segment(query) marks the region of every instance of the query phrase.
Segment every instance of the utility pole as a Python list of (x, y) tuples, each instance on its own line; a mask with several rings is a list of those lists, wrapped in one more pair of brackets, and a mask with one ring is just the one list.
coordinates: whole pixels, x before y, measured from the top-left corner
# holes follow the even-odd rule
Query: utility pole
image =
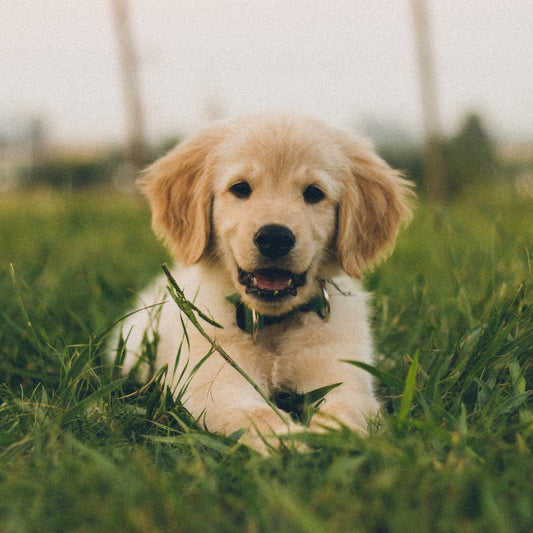
[(133, 168), (134, 173), (146, 165), (148, 161), (148, 157), (144, 134), (144, 125), (139, 85), (137, 58), (135, 52), (129, 14), (128, 0), (112, 0), (112, 4), (121, 71), (128, 131), (127, 154), (128, 161)]
[(432, 200), (443, 202), (448, 199), (448, 191), (445, 164), (442, 144), (443, 140), (438, 105), (438, 94), (436, 80), (428, 9), (426, 0), (411, 0), (411, 4), (414, 28), (421, 92), (422, 111), (424, 128), (424, 151), (423, 156), (425, 180), (428, 195)]

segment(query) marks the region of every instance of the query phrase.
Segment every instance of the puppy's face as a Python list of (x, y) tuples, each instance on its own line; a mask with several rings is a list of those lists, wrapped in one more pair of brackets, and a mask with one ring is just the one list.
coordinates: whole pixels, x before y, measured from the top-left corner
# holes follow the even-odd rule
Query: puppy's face
[(408, 199), (410, 192), (407, 182), (375, 155), (365, 143), (313, 119), (292, 115), (260, 115), (209, 128), (185, 142), (150, 167), (141, 183), (152, 204), (154, 228), (165, 238), (177, 257), (187, 264), (203, 261), (215, 261), (228, 275), (236, 291), (247, 305), (266, 315), (283, 314), (307, 302), (317, 293), (320, 281), (332, 275), (341, 268), (351, 276), (359, 277), (363, 269), (393, 246), (400, 223), (409, 218)]
[(258, 126), (229, 138), (218, 147), (218, 160), (212, 169), (213, 183), (213, 209), (212, 220), (215, 252), (231, 276), (235, 287), (246, 304), (264, 314), (282, 314), (310, 300), (318, 291), (318, 280), (331, 274), (338, 266), (335, 241), (337, 213), (341, 189), (335, 170), (342, 162), (341, 153), (333, 147), (326, 148), (314, 135), (285, 128), (272, 128), (266, 131)]

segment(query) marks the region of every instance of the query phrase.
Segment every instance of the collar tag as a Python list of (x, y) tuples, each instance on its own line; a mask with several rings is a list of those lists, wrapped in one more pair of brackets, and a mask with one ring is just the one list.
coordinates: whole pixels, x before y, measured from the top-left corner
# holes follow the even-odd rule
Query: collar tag
[(323, 304), (322, 311), (318, 313), (325, 321), (329, 321), (331, 309), (330, 299), (329, 294), (326, 288), (326, 280), (321, 280), (322, 304)]

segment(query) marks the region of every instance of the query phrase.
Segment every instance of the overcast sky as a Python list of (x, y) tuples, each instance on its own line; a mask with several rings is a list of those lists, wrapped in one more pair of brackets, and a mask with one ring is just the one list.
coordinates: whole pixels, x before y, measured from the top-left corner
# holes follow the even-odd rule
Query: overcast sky
[[(205, 119), (206, 102), (219, 100), (229, 116), (262, 109), (298, 110), (343, 126), (361, 125), (368, 120), (391, 121), (416, 134), (421, 128), (420, 96), (409, 0), (130, 0), (131, 14), (139, 62), (146, 127), (149, 140), (156, 141), (166, 136), (189, 131)], [(121, 141), (126, 129), (116, 42), (110, 0), (1, 0), (0, 34), (0, 131), (21, 117), (43, 116), (52, 140), (67, 143)], [(468, 110), (478, 110), (496, 134), (533, 139), (533, 0), (429, 0), (442, 121), (450, 133)]]

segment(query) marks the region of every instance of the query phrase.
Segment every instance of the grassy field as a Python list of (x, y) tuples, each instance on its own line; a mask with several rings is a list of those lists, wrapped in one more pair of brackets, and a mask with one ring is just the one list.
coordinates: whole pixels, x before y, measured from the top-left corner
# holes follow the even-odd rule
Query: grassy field
[(313, 451), (302, 455), (288, 448), (263, 458), (230, 439), (210, 435), (195, 427), (182, 408), (159, 386), (140, 389), (104, 371), (101, 358), (108, 329), (127, 309), (135, 292), (157, 273), (167, 254), (152, 236), (148, 211), (142, 200), (105, 191), (80, 194), (37, 193), (0, 196), (0, 532), (156, 532), (160, 531), (371, 532), (533, 532), (533, 361), (533, 300), (532, 296), (533, 202), (504, 187), (471, 192), (444, 209), (421, 204), (410, 227), (402, 235), (393, 258), (366, 276), (365, 285), (374, 292), (374, 328), (379, 359), (375, 372), (385, 413), (380, 427), (365, 441), (347, 431), (307, 438)]

